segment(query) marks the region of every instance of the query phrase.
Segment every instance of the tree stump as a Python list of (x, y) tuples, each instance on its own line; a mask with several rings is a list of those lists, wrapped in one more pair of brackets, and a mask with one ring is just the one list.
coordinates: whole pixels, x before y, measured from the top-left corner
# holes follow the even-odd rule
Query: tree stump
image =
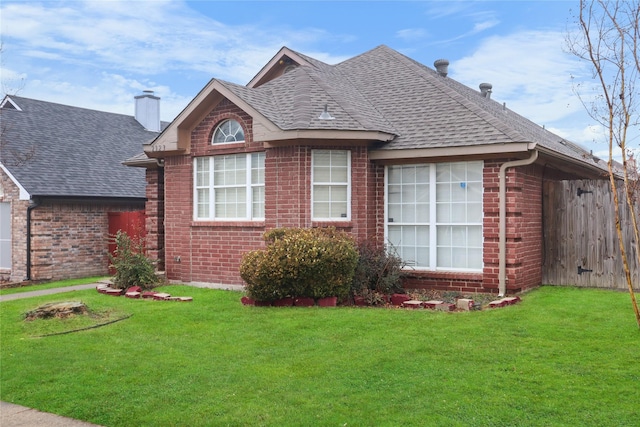
[(87, 306), (84, 303), (76, 301), (66, 302), (48, 303), (26, 313), (25, 318), (28, 321), (37, 319), (58, 318), (66, 318), (74, 315), (83, 314), (87, 314), (88, 310)]

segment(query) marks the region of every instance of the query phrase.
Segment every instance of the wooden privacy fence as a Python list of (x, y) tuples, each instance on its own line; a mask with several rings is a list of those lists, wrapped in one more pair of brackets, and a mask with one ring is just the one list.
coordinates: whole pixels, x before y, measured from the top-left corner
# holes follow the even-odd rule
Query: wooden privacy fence
[[(624, 290), (628, 289), (625, 278), (615, 225), (614, 205), (609, 180), (578, 180), (576, 181), (548, 181), (544, 183), (543, 200), (543, 283), (555, 285), (570, 285)], [(634, 289), (640, 290), (640, 271), (637, 258), (630, 211), (622, 188), (618, 188), (618, 193), (622, 228)], [(636, 202), (636, 213), (640, 207), (640, 203)]]

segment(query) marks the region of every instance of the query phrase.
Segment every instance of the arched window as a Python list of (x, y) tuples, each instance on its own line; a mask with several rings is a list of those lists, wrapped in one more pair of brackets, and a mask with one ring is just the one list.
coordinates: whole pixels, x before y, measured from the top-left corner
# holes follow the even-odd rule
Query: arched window
[(214, 133), (212, 139), (212, 144), (227, 143), (240, 142), (244, 142), (245, 139), (244, 132), (241, 125), (235, 120), (230, 119), (226, 120), (219, 124)]

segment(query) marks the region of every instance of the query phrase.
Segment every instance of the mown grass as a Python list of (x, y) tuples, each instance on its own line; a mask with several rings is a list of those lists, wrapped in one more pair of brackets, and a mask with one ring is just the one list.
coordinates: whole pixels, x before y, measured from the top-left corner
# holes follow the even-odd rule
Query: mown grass
[(104, 279), (104, 277), (87, 277), (89, 278), (70, 279), (59, 281), (45, 283), (33, 285), (23, 286), (11, 288), (6, 288), (0, 289), (0, 295), (6, 295), (40, 290), (64, 287), (91, 283), (96, 282), (99, 280)]
[[(149, 301), (110, 297), (86, 290), (73, 295), (98, 312), (113, 310), (133, 317), (110, 325), (75, 333), (37, 338), (44, 326), (22, 321), (22, 314), (45, 302), (65, 299), (62, 295), (1, 302), (1, 396), (3, 400), (107, 426), (312, 426), (430, 426), (636, 426), (640, 415), (639, 333), (627, 294), (607, 291), (545, 287), (527, 294), (519, 305), (482, 312), (448, 313), (419, 310), (359, 308), (269, 308), (241, 306), (238, 293), (176, 286), (163, 288), (173, 294), (194, 296), (193, 303)], [(55, 319), (61, 329), (70, 325)]]

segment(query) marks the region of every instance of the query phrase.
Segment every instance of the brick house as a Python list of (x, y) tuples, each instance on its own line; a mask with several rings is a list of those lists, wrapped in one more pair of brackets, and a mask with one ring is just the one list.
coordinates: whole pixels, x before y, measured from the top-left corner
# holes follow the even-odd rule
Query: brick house
[(447, 60), (436, 60), (433, 70), (383, 45), (336, 65), (329, 65), (283, 47), (245, 87), (214, 78), (149, 146), (132, 164), (155, 166), (147, 170), (147, 207), (160, 215), (146, 232), (158, 244), (156, 254), (162, 254), (170, 281), (243, 284), (238, 272), (241, 256), (248, 250), (263, 247), (262, 233), (275, 227), (309, 227), (332, 226), (348, 231), (356, 239), (390, 244), (410, 266), (404, 287), (426, 287), (467, 292), (515, 293), (541, 284), (543, 180), (602, 177), (605, 165), (588, 152), (533, 123), (491, 99), (491, 84), (482, 83), (478, 92), (447, 77)]
[(159, 98), (148, 92), (135, 98), (136, 117), (97, 111), (14, 96), (6, 96), (0, 105), (1, 132), (0, 171), (0, 280), (13, 282), (54, 280), (102, 275), (108, 274), (108, 249), (109, 217), (120, 213), (144, 210), (146, 181), (143, 171), (125, 166), (122, 162), (141, 150), (143, 144), (155, 138), (160, 130), (159, 109)]

